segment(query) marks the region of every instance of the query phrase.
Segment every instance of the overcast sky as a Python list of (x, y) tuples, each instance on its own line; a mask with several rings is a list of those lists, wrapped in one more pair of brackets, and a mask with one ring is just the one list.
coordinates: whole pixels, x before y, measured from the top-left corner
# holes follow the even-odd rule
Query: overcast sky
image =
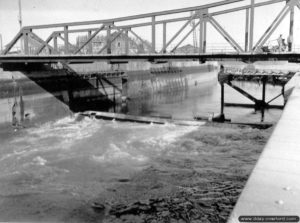
[[(42, 24), (56, 23), (111, 18), (130, 15), (173, 9), (192, 6), (196, 6), (214, 2), (218, 2), (218, 0), (22, 0), (22, 14), (24, 26)], [(19, 30), (18, 17), (18, 0), (0, 0), (0, 33), (3, 39), (3, 43), (7, 44)], [(242, 41), (244, 37), (245, 12), (238, 12), (238, 13), (221, 16), (216, 18), (237, 41)], [(280, 3), (273, 6), (263, 7), (259, 8), (256, 12), (255, 25), (256, 23), (255, 36), (256, 40), (263, 33), (282, 8), (284, 3)], [(270, 39), (274, 38), (281, 33), (285, 36), (288, 35), (288, 17)], [(214, 31), (212, 27), (208, 27), (208, 41), (213, 40), (216, 42), (225, 41)], [(176, 32), (175, 27), (169, 29), (168, 37), (170, 38), (172, 33)], [(296, 33), (300, 33), (299, 25), (296, 21), (295, 28)], [(142, 32), (144, 38), (150, 39), (147, 32)], [(297, 10), (295, 21), (299, 20), (298, 8)], [(159, 45), (162, 40), (157, 40)], [(256, 0), (256, 2), (260, 2), (264, 0)], [(246, 4), (250, 0), (245, 0)]]

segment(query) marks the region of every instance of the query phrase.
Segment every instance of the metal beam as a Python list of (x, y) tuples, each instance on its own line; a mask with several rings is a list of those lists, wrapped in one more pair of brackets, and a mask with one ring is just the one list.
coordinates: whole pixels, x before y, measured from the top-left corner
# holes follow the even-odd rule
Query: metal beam
[[(211, 8), (230, 4), (245, 1), (243, 0), (234, 0), (230, 1), (224, 1), (205, 5), (175, 10), (161, 11), (163, 12), (143, 14), (136, 16), (131, 16), (118, 18), (107, 20), (98, 20), (81, 22), (67, 23), (53, 24), (45, 25), (29, 26), (24, 28), (36, 29), (40, 29), (60, 27), (71, 26), (89, 25), (98, 24), (106, 22), (106, 23), (113, 22), (118, 22), (136, 19), (143, 18), (150, 16), (155, 16), (193, 11), (203, 9)], [(271, 0), (264, 2), (245, 6), (237, 7), (232, 9), (224, 10), (212, 13), (211, 12), (211, 16), (215, 16), (233, 12), (242, 10), (252, 8), (273, 4), (285, 1), (286, 0)], [(162, 20), (156, 21), (155, 24), (159, 24), (175, 22), (187, 20), (191, 17), (181, 17), (181, 18)], [(5, 50), (2, 54), (7, 54), (16, 42), (22, 36), (22, 32), (20, 31)], [(119, 28), (131, 28), (151, 25), (153, 23), (141, 23), (133, 24), (125, 26), (119, 26)], [(83, 32), (90, 30), (97, 30), (93, 28), (87, 28), (89, 29), (68, 30), (68, 33)], [(251, 38), (253, 34), (251, 36), (251, 28), (249, 36), (250, 38), (249, 45), (251, 45)], [(297, 6), (300, 10), (300, 3), (296, 3)], [(65, 31), (56, 31), (62, 33)], [(255, 18), (252, 15), (251, 18)], [(252, 50), (253, 43), (251, 47)], [(252, 0), (254, 4), (254, 0)]]
[(64, 53), (67, 54), (69, 53), (69, 37), (68, 33), (69, 35), (68, 30), (68, 26), (64, 26)]
[(152, 21), (151, 28), (152, 26), (152, 30), (151, 34), (152, 32), (152, 36), (151, 40), (152, 38), (152, 44), (151, 42), (152, 47), (151, 48), (151, 52), (154, 53), (156, 52), (156, 31), (155, 16), (152, 16)]
[(290, 9), (288, 4), (284, 6), (284, 7), (280, 12), (272, 23), (267, 29), (265, 32), (253, 48), (255, 52), (255, 50), (260, 49), (272, 34), (285, 17), (289, 11)]
[(208, 10), (202, 10), (198, 13), (200, 14), (199, 17), (200, 21), (199, 38), (199, 49), (200, 53), (204, 53), (205, 52), (206, 38), (206, 18), (208, 15)]
[(200, 15), (200, 22), (199, 37), (199, 53), (203, 53), (203, 21), (204, 23), (203, 18), (204, 18), (203, 15)]
[[(167, 13), (174, 10), (170, 10), (168, 11), (162, 11), (166, 14), (159, 14), (163, 12), (159, 12), (158, 14), (152, 13), (148, 14), (144, 14), (147, 16), (130, 19), (125, 19), (129, 17), (124, 17), (106, 20), (97, 20), (81, 22), (66, 23), (54, 24), (45, 25), (29, 26), (25, 28), (39, 29), (43, 29), (60, 27), (64, 27), (65, 25), (72, 26), (92, 25), (106, 23), (116, 22), (120, 22), (130, 20), (140, 19), (144, 18), (149, 17), (151, 17), (146, 15), (150, 15), (159, 16), (170, 14), (175, 14), (173, 13)], [(221, 3), (230, 4), (244, 1), (246, 0), (237, 0), (235, 1), (226, 1), (220, 2), (216, 4), (212, 3), (214, 5), (210, 6), (209, 5), (211, 4), (200, 6), (199, 6), (188, 8), (189, 10), (177, 12), (175, 13), (179, 13), (193, 11), (197, 10), (204, 9), (212, 8), (225, 5)], [(244, 6), (233, 8), (233, 9), (218, 11), (220, 12), (215, 12), (211, 13), (211, 16), (215, 16), (229, 13), (244, 10), (248, 8), (251, 8), (251, 5), (246, 5), (248, 6)], [(253, 8), (254, 7), (259, 7), (271, 4), (273, 4), (286, 1), (287, 0), (271, 0), (265, 2), (254, 4)], [(180, 18), (167, 20), (160, 20), (156, 21), (156, 25), (165, 22), (169, 23), (170, 22), (175, 22), (187, 20), (190, 17), (184, 17)], [(151, 21), (150, 23), (139, 23), (126, 26), (119, 26), (119, 28), (128, 28), (132, 27), (133, 28), (152, 25)], [(85, 32), (90, 29), (80, 29), (80, 31), (77, 31), (69, 30), (69, 33), (74, 32)], [(129, 16), (132, 17), (136, 17), (134, 16)], [(137, 15), (140, 16), (142, 15)]]
[[(124, 31), (125, 30), (120, 30), (114, 37), (112, 40), (110, 36), (109, 38), (109, 42), (107, 42), (105, 46), (101, 48), (99, 52), (97, 53), (100, 54), (104, 51), (104, 50), (109, 48), (110, 47), (111, 47), (111, 43), (115, 41)], [(110, 53), (108, 53), (106, 54), (111, 54), (111, 48), (110, 49)]]
[(298, 1), (296, 5), (297, 6), (300, 11), (300, 3)]
[(179, 42), (171, 51), (172, 52), (174, 52), (182, 43), (196, 28), (200, 23), (200, 21), (199, 21), (194, 25), (196, 26), (193, 26), (191, 30), (182, 38)]
[(3, 55), (6, 55), (12, 48), (22, 36), (23, 32), (23, 30), (22, 28), (10, 43), (9, 43), (3, 52)]
[[(226, 10), (219, 11), (211, 13), (210, 14), (212, 17), (226, 14), (230, 13), (244, 10), (252, 8), (251, 7), (251, 5), (245, 5), (247, 6), (243, 6), (230, 9)], [(187, 17), (182, 17), (178, 18), (161, 20), (156, 20), (156, 25), (162, 24), (165, 23), (171, 23), (185, 21), (189, 19), (191, 17), (189, 16), (185, 16)], [(122, 26), (118, 26), (118, 27), (123, 29), (128, 28), (134, 28), (146, 26), (150, 26), (153, 24), (150, 22), (147, 22), (143, 23), (139, 23)], [(253, 8), (260, 7), (264, 6), (281, 2), (286, 1), (284, 0), (271, 0), (269, 1), (264, 2), (260, 3), (257, 3), (253, 5)], [(207, 17), (206, 15), (205, 19)]]
[[(111, 54), (111, 41), (112, 43), (111, 36), (111, 26), (109, 25), (105, 28), (107, 29), (106, 32), (107, 30), (106, 40), (106, 44), (107, 54)], [(102, 52), (100, 49), (99, 54)]]
[(246, 17), (245, 32), (245, 52), (249, 51), (248, 50), (249, 38), (249, 9), (246, 9)]
[(137, 34), (132, 30), (129, 30), (136, 38), (140, 40), (142, 44), (144, 44), (148, 49), (149, 50), (151, 51), (151, 47), (153, 46), (150, 45)]
[[(69, 42), (68, 41), (68, 45), (75, 49), (75, 51), (77, 47)], [(61, 40), (65, 42), (65, 39), (60, 35), (57, 36), (61, 39)]]
[(291, 42), (288, 42), (289, 51), (292, 51), (293, 47), (293, 43), (294, 39), (293, 34), (294, 36), (294, 5), (292, 6), (290, 6), (290, 19), (289, 34), (289, 39), (287, 39)]
[(28, 30), (24, 30), (23, 33), (24, 48), (24, 53), (25, 55), (29, 55), (29, 40), (28, 35), (29, 31)]
[(234, 85), (229, 81), (230, 82), (226, 82), (226, 84), (227, 84), (234, 89), (246, 97), (250, 100), (254, 102), (255, 103), (257, 103), (259, 100), (254, 97), (247, 92), (240, 88)]
[(54, 50), (53, 54), (54, 52), (54, 54), (58, 54), (58, 47), (57, 36), (56, 34), (53, 38)]
[(39, 25), (27, 27), (25, 28), (38, 29), (43, 29), (60, 27), (71, 26), (80, 26), (98, 24), (109, 23), (120, 22), (124, 21), (141, 19), (149, 17), (157, 16), (161, 16), (165, 15), (182, 13), (191, 11), (195, 11), (203, 9), (213, 8), (230, 4), (244, 1), (246, 0), (224, 0), (224, 1), (213, 3), (198, 6), (192, 7), (183, 8), (179, 9), (169, 10), (151, 13), (142, 14), (138, 15), (122, 17), (104, 20), (97, 20), (80, 22), (66, 23), (62, 23), (43, 25)]
[(203, 27), (203, 48), (202, 49), (204, 54), (206, 51), (206, 45), (207, 31), (207, 22), (208, 21), (204, 20)]
[(243, 52), (243, 50), (235, 40), (223, 29), (213, 17), (209, 16), (209, 20), (208, 20), (213, 26), (225, 39), (237, 52)]
[(167, 29), (166, 31), (167, 27), (167, 23), (165, 21), (163, 24), (163, 49), (164, 49), (162, 53), (166, 53), (166, 38), (167, 40), (166, 35)]
[(168, 42), (165, 47), (165, 48), (162, 49), (161, 52), (165, 51), (167, 48), (177, 37), (189, 24), (191, 21), (192, 20), (195, 18), (196, 14), (193, 15), (189, 17), (191, 18), (187, 21), (183, 25), (175, 34)]
[(250, 23), (249, 38), (249, 51), (252, 52), (253, 46), (254, 30), (254, 16), (255, 10), (254, 12), (255, 8), (254, 10), (255, 6), (255, 0), (251, 0), (250, 18)]
[[(87, 50), (88, 54), (92, 54), (93, 52), (93, 48), (92, 41), (89, 41), (87, 45), (88, 45)], [(87, 40), (91, 39), (92, 33), (91, 29), (90, 31), (89, 29), (87, 36)]]
[[(44, 45), (48, 47), (50, 51), (51, 49), (52, 53), (54, 50), (55, 49), (51, 46), (45, 41), (37, 35), (35, 33), (31, 32), (30, 32), (30, 34), (32, 37), (34, 39), (39, 42), (39, 43)], [(35, 53), (37, 56), (38, 52), (38, 51), (36, 51)]]
[[(94, 39), (100, 31), (102, 31), (105, 27), (105, 25), (103, 25), (95, 31), (92, 35), (90, 35), (89, 36), (86, 42), (85, 42), (76, 50), (74, 54), (76, 54), (80, 52), (81, 50), (82, 49)], [(90, 32), (89, 30), (89, 35), (90, 33)]]
[(128, 37), (129, 32), (127, 28), (125, 31), (125, 38), (126, 36), (125, 45), (125, 54), (129, 54), (129, 35)]
[(131, 55), (50, 55), (31, 55), (27, 56), (21, 55), (6, 55), (0, 56), (0, 63), (3, 68), (3, 64), (14, 63), (54, 63), (66, 61), (70, 63), (92, 62), (101, 60), (104, 61), (114, 60), (119, 61), (125, 61), (134, 60), (139, 61), (168, 60), (193, 60), (216, 61), (244, 61), (248, 62), (261, 61), (266, 61), (270, 60), (275, 61), (287, 61), (296, 63), (300, 63), (300, 53), (280, 53), (282, 54), (274, 53), (233, 53), (210, 53), (200, 54), (196, 53), (194, 54), (153, 54)]
[[(47, 44), (54, 38), (55, 35), (57, 38), (57, 34), (56, 36), (54, 31), (45, 41)], [(46, 46), (45, 44), (42, 44), (38, 50), (36, 50), (36, 54), (40, 54), (42, 51)]]

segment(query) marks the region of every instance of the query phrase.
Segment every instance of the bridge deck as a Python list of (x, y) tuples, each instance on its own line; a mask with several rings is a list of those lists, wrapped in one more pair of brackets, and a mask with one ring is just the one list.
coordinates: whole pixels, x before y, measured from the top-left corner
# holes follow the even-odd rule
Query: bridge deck
[(300, 198), (300, 146), (300, 117), (299, 113), (300, 105), (300, 85), (298, 82), (295, 88), (291, 95), (282, 115), (282, 116), (258, 161), (234, 209), (228, 222), (231, 223), (239, 222), (239, 216), (246, 215), (264, 216), (269, 215), (296, 215), (300, 216), (300, 210), (299, 206)]
[(99, 61), (126, 62), (134, 60), (149, 61), (157, 61), (180, 60), (197, 60), (205, 62), (206, 61), (244, 61), (248, 62), (261, 61), (279, 61), (300, 62), (300, 53), (212, 53), (204, 53), (202, 54), (148, 54), (126, 55), (117, 55), (107, 54), (95, 55), (91, 54), (87, 55), (25, 55), (0, 55), (0, 64), (11, 63), (55, 63), (60, 62), (79, 63)]

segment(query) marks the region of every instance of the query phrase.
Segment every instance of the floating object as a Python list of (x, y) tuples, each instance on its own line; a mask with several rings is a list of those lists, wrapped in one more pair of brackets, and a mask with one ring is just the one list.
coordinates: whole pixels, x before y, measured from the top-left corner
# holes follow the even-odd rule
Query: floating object
[(147, 124), (173, 124), (185, 126), (200, 126), (204, 124), (204, 122), (201, 122), (193, 120), (186, 120), (170, 119), (156, 118), (152, 117), (140, 116), (129, 115), (117, 113), (102, 112), (90, 111), (86, 111), (79, 114), (85, 116), (92, 118), (108, 120), (131, 122)]

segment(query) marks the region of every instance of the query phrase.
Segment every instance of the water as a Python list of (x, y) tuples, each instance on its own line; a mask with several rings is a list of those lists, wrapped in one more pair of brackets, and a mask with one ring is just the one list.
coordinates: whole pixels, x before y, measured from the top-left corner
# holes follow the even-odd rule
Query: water
[[(158, 93), (150, 95), (146, 97), (134, 98), (128, 102), (127, 108), (123, 109), (124, 113), (135, 115), (171, 117), (177, 119), (192, 119), (196, 116), (200, 116), (209, 117), (218, 115), (220, 112), (221, 97), (220, 88), (216, 78), (209, 81), (204, 83), (199, 83), (194, 86), (189, 86), (189, 89), (174, 92), (166, 94), (162, 94)], [(240, 122), (260, 122), (262, 119), (262, 115), (261, 111), (256, 111), (250, 108), (226, 107), (225, 110), (225, 116), (233, 121)], [(252, 104), (254, 103), (230, 87), (225, 84), (225, 102), (232, 103), (243, 103)], [(245, 90), (255, 97), (260, 100), (262, 97), (262, 86), (258, 83), (249, 83), (235, 82), (234, 84)], [(268, 109), (264, 111), (264, 121), (269, 122), (276, 122), (279, 118), (282, 112), (280, 109)], [(267, 85), (266, 100), (267, 102), (281, 93), (281, 87), (277, 86)], [(283, 105), (283, 98), (282, 96), (270, 103), (273, 105)], [(201, 75), (209, 77), (210, 76), (217, 76), (216, 72), (201, 74)]]
[[(0, 160), (0, 203), (0, 220), (25, 220), (40, 219), (47, 220), (64, 218), (66, 213), (59, 217), (57, 202), (62, 202), (63, 208), (69, 210), (69, 202), (73, 202), (71, 209), (86, 202), (107, 188), (113, 182), (121, 178), (126, 178), (149, 165), (151, 157), (156, 156), (163, 152), (167, 145), (174, 141), (178, 137), (195, 130), (195, 127), (180, 127), (172, 125), (144, 125), (103, 121), (86, 118), (77, 122), (75, 117), (67, 117), (55, 122), (51, 122), (18, 132), (12, 139), (2, 140)], [(47, 196), (56, 197), (57, 201), (53, 201)], [(33, 210), (40, 210), (40, 213), (32, 214)], [(43, 203), (43, 207), (38, 206)]]
[[(201, 215), (211, 222), (216, 222), (215, 216), (228, 216), (248, 176), (270, 133), (256, 130), (224, 126), (212, 126), (190, 127), (170, 125), (149, 125), (80, 118), (76, 114), (13, 132), (9, 130), (1, 134), (0, 159), (0, 221), (56, 221), (79, 222), (102, 222), (105, 213), (96, 211), (91, 208), (94, 201), (100, 202), (113, 210), (118, 204), (129, 205), (137, 201), (162, 198), (168, 204), (183, 197), (197, 199), (208, 205), (207, 211)], [(195, 86), (186, 91), (179, 91), (173, 94), (156, 94), (149, 97), (131, 100), (124, 112), (131, 114), (137, 114), (157, 116), (170, 115), (174, 118), (192, 119), (194, 115), (207, 115), (219, 112), (220, 98), (220, 88), (215, 80), (201, 85)], [(226, 108), (225, 113), (227, 117), (236, 120), (245, 120), (256, 121), (260, 120), (260, 114), (252, 109)], [(232, 102), (246, 100), (227, 87), (225, 98)], [(276, 121), (282, 111), (269, 109), (266, 113), (266, 120)], [(259, 86), (255, 84), (245, 84), (248, 90), (259, 96)], [(276, 95), (280, 89), (268, 86), (268, 94), (270, 98)], [(218, 212), (219, 204), (224, 204), (223, 212)], [(116, 221), (113, 215), (108, 217), (112, 223)], [(133, 222), (132, 218), (126, 222)], [(153, 215), (148, 212), (148, 217)]]

